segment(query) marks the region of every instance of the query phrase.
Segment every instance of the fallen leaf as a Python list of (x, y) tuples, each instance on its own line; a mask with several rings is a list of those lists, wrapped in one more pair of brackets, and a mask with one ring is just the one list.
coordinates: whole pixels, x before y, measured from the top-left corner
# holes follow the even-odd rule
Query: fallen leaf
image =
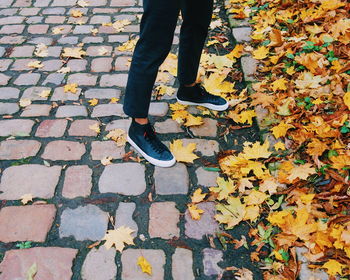
[(197, 204), (187, 204), (188, 210), (192, 219), (195, 220), (200, 220), (201, 216), (204, 212), (203, 210), (197, 207)]
[(202, 193), (202, 192), (201, 188), (197, 188), (199, 189), (196, 189), (191, 198), (193, 204), (194, 203), (198, 203), (202, 201), (203, 201), (203, 200), (206, 195), (206, 193)]
[(71, 84), (64, 85), (64, 92), (78, 93), (77, 92), (77, 86), (79, 86), (75, 83), (71, 83)]
[(32, 194), (25, 194), (20, 197), (21, 199), (22, 204), (24, 205), (28, 203), (29, 201), (33, 201), (33, 197)]
[(146, 274), (152, 275), (152, 267), (148, 261), (142, 256), (139, 256), (137, 262), (137, 263), (140, 267), (143, 273), (148, 273)]
[(182, 162), (193, 163), (193, 159), (194, 160), (200, 157), (196, 156), (193, 152), (196, 148), (196, 144), (194, 143), (190, 143), (186, 146), (183, 146), (183, 143), (181, 139), (177, 139), (170, 143), (170, 149), (173, 154), (178, 162)]
[(133, 239), (134, 239), (131, 234), (131, 233), (135, 231), (128, 227), (122, 226), (115, 229), (107, 230), (105, 236), (101, 239), (106, 241), (103, 245), (108, 249), (109, 249), (113, 246), (115, 247), (117, 251), (122, 252), (125, 246), (124, 243), (130, 245), (134, 245)]

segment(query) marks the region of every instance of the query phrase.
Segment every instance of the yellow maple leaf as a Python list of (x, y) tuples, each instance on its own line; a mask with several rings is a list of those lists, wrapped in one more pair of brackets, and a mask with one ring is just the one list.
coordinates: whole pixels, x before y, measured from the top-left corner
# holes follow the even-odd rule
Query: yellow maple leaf
[(269, 48), (268, 48), (264, 46), (261, 46), (259, 47), (255, 50), (253, 52), (253, 57), (256, 59), (262, 59), (266, 58), (269, 52)]
[(61, 34), (64, 29), (63, 27), (55, 27), (54, 29), (53, 27), (52, 33), (56, 35), (59, 34)]
[(202, 189), (201, 188), (197, 188), (193, 194), (191, 198), (193, 204), (194, 203), (198, 203), (202, 201), (203, 201), (203, 200), (206, 195), (206, 193), (202, 193)]
[(235, 58), (240, 58), (242, 55), (244, 48), (245, 47), (241, 44), (237, 44), (233, 50), (228, 54), (226, 55), (229, 59), (233, 60)]
[(242, 111), (238, 116), (239, 123), (249, 123), (247, 124), (252, 125), (253, 121), (253, 118), (256, 117), (256, 113), (255, 110), (245, 110), (247, 111)]
[(242, 154), (242, 155), (245, 159), (249, 159), (268, 158), (273, 153), (267, 149), (271, 146), (267, 138), (264, 143), (264, 144), (261, 145), (259, 141), (254, 143), (246, 142), (244, 144), (244, 148)]
[(129, 51), (129, 52), (133, 51), (136, 45), (138, 39), (135, 38), (135, 39), (130, 40), (124, 43), (120, 46), (117, 47), (117, 50), (122, 51)]
[(139, 256), (137, 262), (137, 263), (140, 267), (143, 273), (148, 273), (146, 274), (152, 275), (152, 267), (150, 263), (142, 256)]
[(77, 92), (77, 86), (79, 86), (75, 83), (70, 83), (72, 84), (68, 84), (64, 86), (64, 92), (68, 92), (75, 93)]
[(322, 142), (318, 139), (317, 138), (313, 138), (311, 142), (307, 145), (308, 149), (307, 148), (307, 153), (312, 156), (320, 156), (322, 155), (324, 151), (328, 149), (328, 145), (326, 143)]
[(29, 201), (33, 201), (33, 197), (32, 194), (25, 194), (20, 197), (21, 199), (22, 204), (24, 204), (24, 205), (28, 203)]
[(88, 99), (88, 104), (89, 102), (90, 106), (94, 106), (98, 104), (98, 99), (94, 98), (89, 100)]
[(171, 110), (175, 111), (180, 110), (184, 110), (188, 107), (187, 105), (183, 105), (177, 102), (173, 104), (169, 104)]
[(277, 138), (284, 137), (289, 129), (294, 128), (294, 126), (290, 124), (288, 124), (283, 121), (276, 126), (275, 126), (271, 129), (272, 133), (276, 139)]
[(341, 275), (343, 275), (342, 271), (346, 266), (342, 264), (335, 260), (331, 259), (324, 264), (323, 264), (322, 268), (323, 268), (327, 269), (327, 273), (332, 276), (334, 276), (338, 274)]
[(189, 114), (186, 110), (177, 110), (173, 112), (171, 116), (172, 116), (172, 119), (181, 124), (182, 123), (184, 122)]
[(244, 202), (245, 200), (246, 205), (258, 205), (263, 203), (268, 197), (269, 196), (264, 193), (253, 189), (249, 194), (248, 196), (244, 197)]
[(197, 204), (194, 204), (190, 203), (192, 204), (187, 204), (188, 210), (192, 219), (195, 220), (199, 220), (201, 218), (201, 214), (205, 213), (204, 212), (203, 210), (197, 207)]
[(345, 93), (344, 98), (343, 96), (344, 103), (348, 108), (350, 111), (350, 91), (349, 91)]
[(193, 126), (198, 126), (203, 124), (203, 118), (200, 116), (196, 117), (191, 114), (188, 113), (186, 117), (186, 122), (183, 124), (188, 127)]
[(196, 148), (196, 143), (189, 143), (185, 148), (181, 139), (177, 139), (170, 143), (170, 149), (173, 154), (178, 162), (182, 162), (193, 163), (193, 159), (194, 160), (200, 157), (196, 156), (193, 152)]
[(285, 217), (289, 216), (292, 214), (286, 210), (281, 210), (283, 211), (274, 212), (270, 212), (270, 213), (267, 219), (272, 225), (276, 225), (281, 227), (286, 221)]
[(287, 86), (285, 85), (289, 82), (284, 78), (280, 78), (282, 79), (278, 79), (271, 84), (272, 89), (275, 93), (278, 90), (287, 90)]
[(133, 239), (134, 239), (131, 234), (131, 233), (135, 231), (128, 227), (122, 226), (116, 229), (107, 230), (105, 236), (101, 239), (106, 241), (103, 245), (108, 249), (109, 249), (114, 245), (117, 251), (123, 252), (122, 251), (125, 247), (124, 243), (130, 245), (134, 245)]
[(23, 97), (19, 100), (19, 104), (22, 108), (23, 107), (29, 106), (32, 102), (30, 98), (24, 98)]
[(114, 97), (112, 98), (111, 98), (109, 103), (117, 103), (119, 100), (119, 98)]
[(82, 11), (78, 10), (71, 10), (70, 16), (71, 15), (73, 17), (79, 18), (77, 17), (82, 17), (83, 15)]
[(276, 151), (281, 150), (286, 150), (285, 144), (281, 142), (277, 142), (274, 146), (274, 147)]
[(117, 146), (123, 146), (125, 145), (127, 140), (126, 139), (126, 132), (122, 129), (114, 129), (110, 131), (109, 132), (105, 137), (111, 139), (116, 142)]
[(237, 187), (231, 179), (229, 177), (229, 180), (227, 182), (224, 178), (220, 177), (217, 177), (216, 181), (218, 185), (217, 187), (210, 187), (209, 190), (214, 193), (218, 193), (218, 197), (216, 198), (219, 200), (227, 199), (229, 195), (230, 194), (234, 193), (237, 188)]
[(219, 223), (226, 224), (226, 229), (231, 229), (242, 221), (246, 213), (245, 205), (241, 203), (240, 198), (238, 197), (228, 197), (227, 202), (227, 204), (216, 204), (216, 209), (222, 214), (217, 214), (214, 216), (215, 218)]
[(63, 49), (63, 53), (62, 55), (63, 57), (80, 58), (78, 59), (82, 58), (83, 55), (86, 55), (86, 53), (81, 47), (73, 48), (68, 48), (68, 47)]
[(245, 208), (246, 212), (244, 217), (243, 218), (244, 221), (249, 220), (253, 222), (260, 216), (260, 210), (259, 206), (255, 205), (251, 205)]
[(298, 178), (302, 180), (306, 180), (310, 175), (316, 173), (315, 168), (309, 163), (305, 163), (307, 164), (297, 166), (292, 169), (289, 176), (286, 178), (291, 182)]
[(41, 68), (45, 66), (39, 61), (32, 61), (28, 63), (27, 66), (31, 68)]
[(44, 90), (42, 91), (37, 95), (44, 98), (50, 97), (49, 96), (51, 92), (51, 90)]

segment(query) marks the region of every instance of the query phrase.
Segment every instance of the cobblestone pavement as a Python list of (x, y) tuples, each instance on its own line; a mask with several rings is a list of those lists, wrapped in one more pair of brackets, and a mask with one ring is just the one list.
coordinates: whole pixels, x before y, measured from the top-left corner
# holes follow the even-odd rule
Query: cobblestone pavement
[[(230, 252), (222, 251), (219, 242), (210, 242), (210, 236), (221, 230), (214, 218), (214, 202), (205, 202), (198, 204), (205, 212), (199, 221), (192, 220), (185, 209), (194, 188), (214, 186), (217, 173), (204, 168), (207, 162), (216, 163), (216, 155), (220, 150), (239, 149), (242, 142), (258, 137), (256, 127), (238, 130), (226, 140), (219, 137), (226, 127), (225, 119), (207, 117), (203, 126), (186, 130), (171, 119), (168, 103), (175, 103), (174, 96), (152, 101), (150, 111), (151, 119), (162, 140), (184, 139), (184, 143), (196, 142), (199, 158), (192, 164), (179, 163), (168, 169), (154, 167), (146, 162), (124, 161), (133, 151), (128, 144), (118, 148), (114, 141), (104, 139), (107, 132), (117, 128), (126, 129), (131, 121), (123, 114), (122, 105), (128, 69), (127, 62), (133, 53), (116, 50), (120, 45), (137, 35), (142, 7), (141, 0), (89, 0), (89, 7), (78, 7), (75, 0), (0, 0), (0, 164), (1, 170), (0, 201), (0, 279), (23, 279), (32, 264), (36, 262), (38, 270), (36, 279), (107, 279), (126, 279), (216, 279), (227, 265), (245, 266), (258, 274), (257, 269), (249, 261), (249, 251), (243, 248)], [(129, 246), (121, 253), (100, 245), (91, 248), (87, 247), (102, 239), (107, 229), (113, 228), (109, 217), (115, 217), (115, 226), (127, 225), (134, 230), (135, 246)], [(81, 45), (87, 54), (81, 59), (61, 59), (63, 48)], [(153, 266), (153, 276), (142, 273), (135, 262), (140, 255), (144, 256)], [(133, 23), (118, 34), (113, 27), (102, 24), (128, 18)], [(48, 56), (42, 58), (34, 54), (40, 42), (48, 46)], [(64, 84), (78, 83), (78, 93), (64, 93)], [(34, 70), (28, 67), (28, 63), (39, 59), (44, 67)], [(32, 193), (33, 200), (26, 205), (21, 204), (21, 196)], [(112, 164), (105, 166), (99, 161), (108, 155), (113, 158)], [(30, 99), (32, 103), (24, 108), (18, 104), (20, 99)], [(84, 16), (77, 18), (71, 16), (72, 9), (82, 11)], [(241, 225), (233, 234), (239, 238), (246, 231)], [(177, 50), (179, 28), (177, 27), (172, 52)], [(101, 134), (88, 127), (97, 123), (101, 125)], [(56, 72), (64, 66), (70, 67), (70, 73)], [(97, 106), (90, 106), (88, 99), (98, 99)], [(45, 89), (52, 93), (46, 97), (38, 95)], [(111, 98), (121, 99), (116, 103), (110, 103)], [(60, 29), (60, 34), (54, 34), (55, 27)], [(175, 80), (171, 80), (170, 85), (178, 86)], [(102, 46), (105, 50), (102, 55), (99, 50)], [(195, 114), (197, 108), (190, 108)]]

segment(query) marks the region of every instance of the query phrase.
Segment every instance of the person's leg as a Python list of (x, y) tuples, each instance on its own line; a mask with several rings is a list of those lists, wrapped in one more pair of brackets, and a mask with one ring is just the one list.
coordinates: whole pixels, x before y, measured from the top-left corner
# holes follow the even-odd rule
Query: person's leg
[(180, 0), (143, 0), (144, 13), (141, 20), (140, 29), (140, 37), (135, 48), (128, 76), (123, 108), (125, 113), (131, 117), (139, 119), (147, 119), (152, 91), (158, 71), (158, 69), (169, 53), (172, 43), (180, 8)]
[(181, 0), (181, 13), (183, 20), (180, 33), (180, 38), (178, 62), (178, 79), (181, 85), (193, 85), (196, 80), (201, 55), (208, 32), (208, 28), (210, 24), (213, 10), (213, 0)]
[(180, 33), (179, 55), (178, 62), (178, 79), (180, 83), (180, 86), (177, 93), (177, 101), (182, 104), (187, 105), (200, 105), (214, 110), (221, 111), (228, 109), (228, 103), (224, 98), (210, 94), (206, 91), (204, 87), (196, 83), (197, 76), (201, 55), (208, 32), (208, 30), (211, 20), (213, 8), (213, 0), (181, 0), (181, 13), (183, 18), (183, 22)]
[(152, 91), (158, 71), (158, 69), (169, 53), (171, 46), (180, 8), (180, 0), (143, 0), (144, 12), (141, 20), (140, 31), (140, 37), (135, 48), (129, 73), (124, 100), (123, 110), (126, 114), (133, 118), (128, 131), (127, 140), (146, 160), (155, 165), (163, 167), (169, 167), (175, 164), (176, 161), (174, 156), (169, 150), (158, 138), (153, 127), (148, 121), (148, 113)]

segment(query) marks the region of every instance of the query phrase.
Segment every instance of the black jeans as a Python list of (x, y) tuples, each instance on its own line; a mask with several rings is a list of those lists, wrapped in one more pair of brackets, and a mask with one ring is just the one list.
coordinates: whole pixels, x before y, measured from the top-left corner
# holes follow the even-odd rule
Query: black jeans
[(124, 100), (123, 111), (128, 115), (135, 118), (146, 118), (148, 114), (152, 91), (156, 78), (159, 67), (165, 59), (170, 51), (177, 22), (180, 9), (183, 20), (180, 33), (178, 61), (178, 72), (177, 74), (180, 84), (191, 84), (196, 80), (201, 54), (207, 36), (209, 24), (211, 20), (213, 7), (213, 0), (143, 0), (143, 7), (144, 11), (140, 25), (140, 37), (136, 45), (133, 55), (128, 77)]

